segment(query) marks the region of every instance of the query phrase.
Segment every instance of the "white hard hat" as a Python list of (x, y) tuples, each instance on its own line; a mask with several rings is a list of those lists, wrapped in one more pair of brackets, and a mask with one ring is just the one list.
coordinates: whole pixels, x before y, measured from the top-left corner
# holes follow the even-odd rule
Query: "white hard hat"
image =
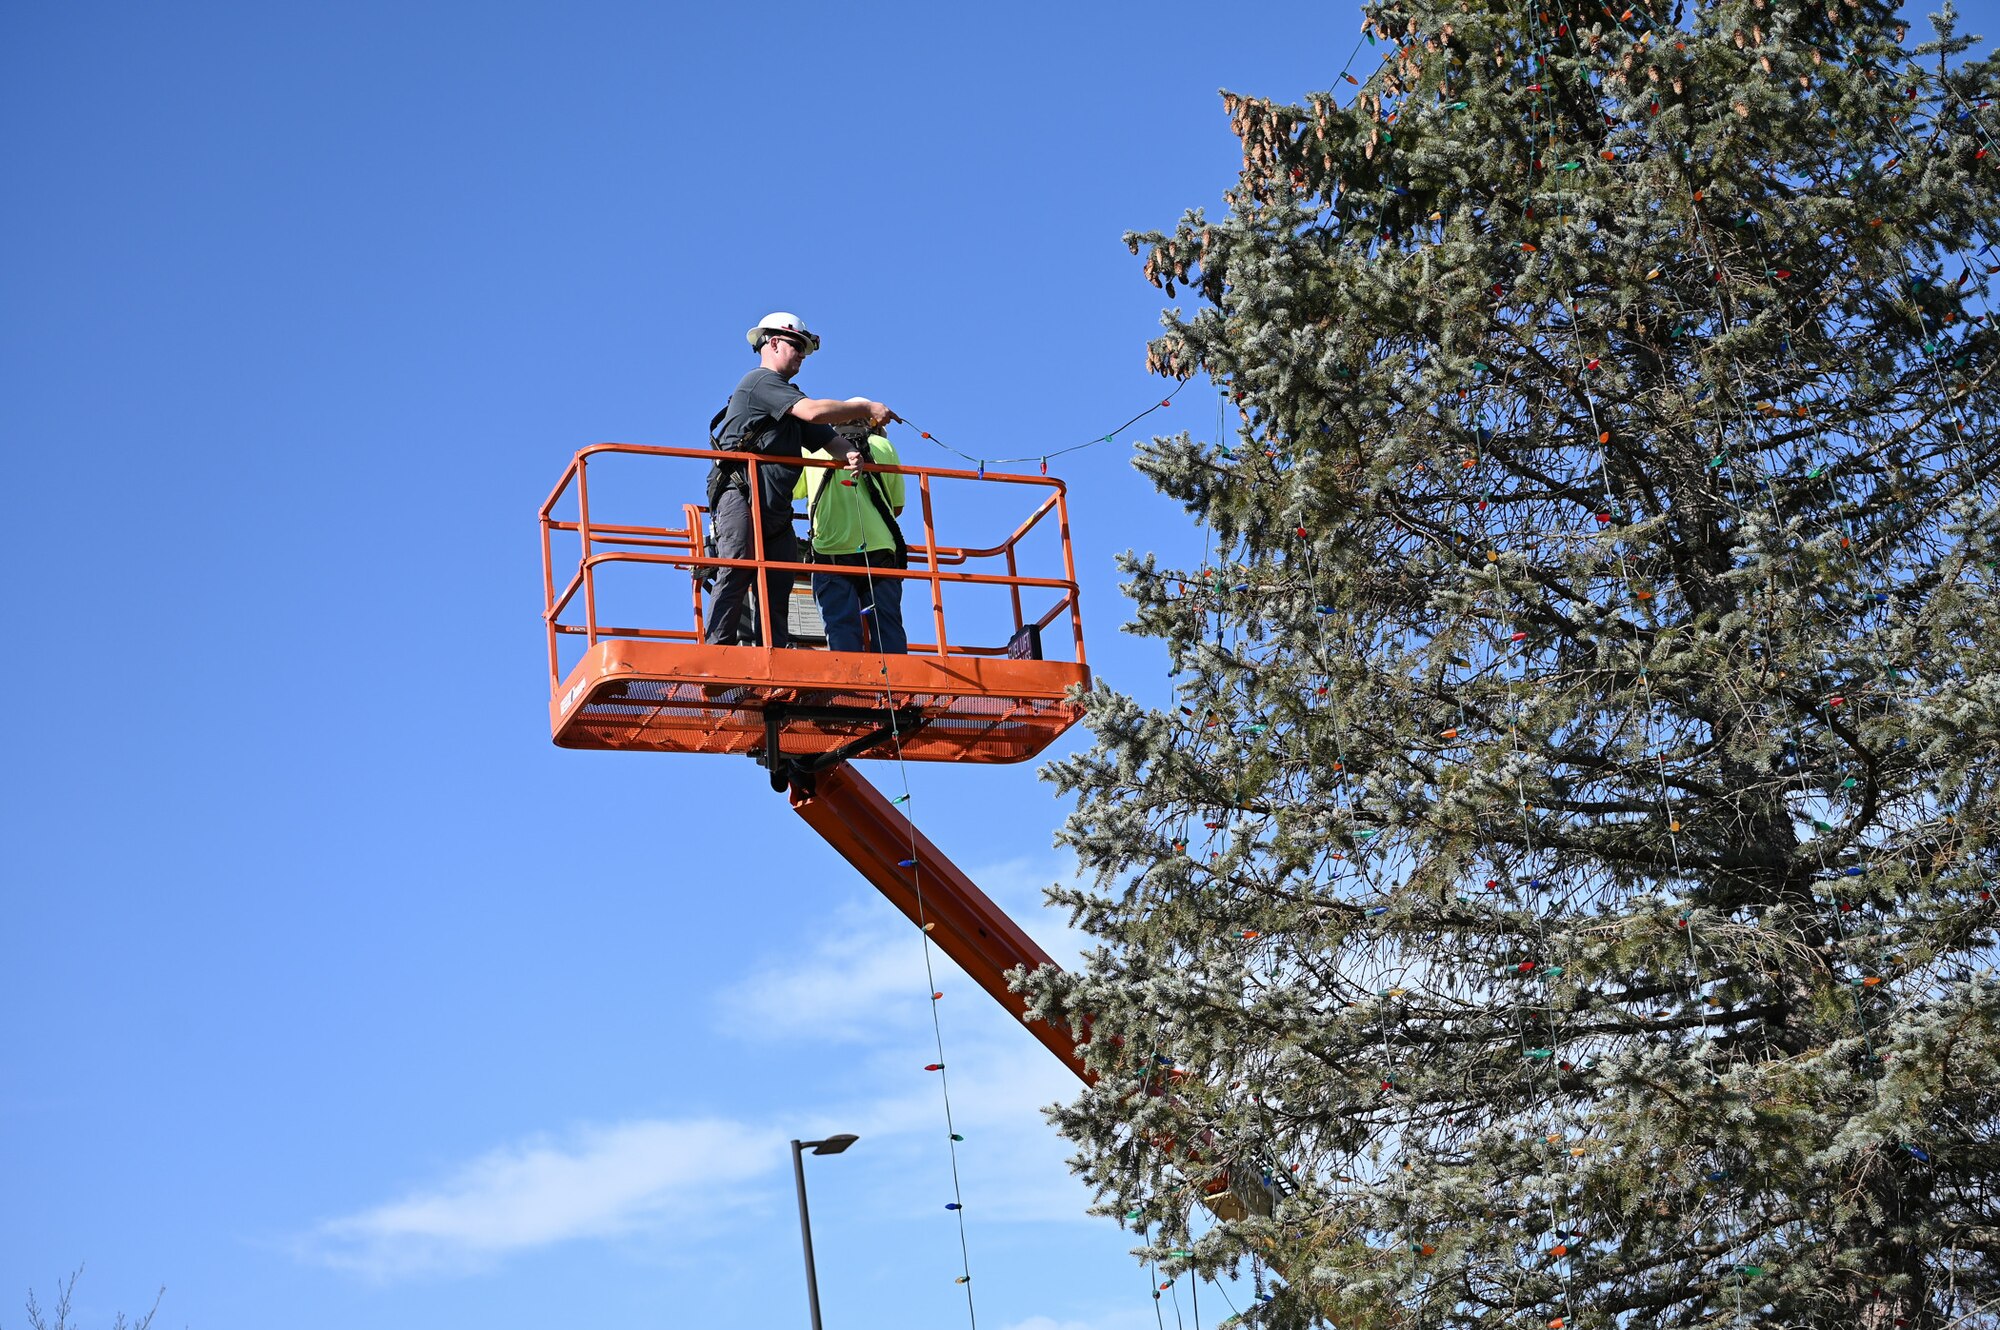
[(780, 311), (766, 315), (758, 324), (747, 332), (746, 336), (753, 350), (759, 350), (769, 334), (780, 331), (790, 333), (804, 340), (807, 354), (819, 350), (820, 338), (807, 329), (802, 319), (797, 315)]

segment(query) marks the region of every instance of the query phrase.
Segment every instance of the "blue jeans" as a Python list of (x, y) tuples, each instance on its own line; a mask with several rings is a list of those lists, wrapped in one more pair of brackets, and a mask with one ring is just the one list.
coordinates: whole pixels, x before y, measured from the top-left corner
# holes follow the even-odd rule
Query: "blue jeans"
[(826, 631), (829, 650), (858, 652), (867, 649), (863, 642), (862, 623), (865, 609), (875, 650), (891, 654), (907, 654), (907, 639), (902, 616), (903, 579), (892, 577), (870, 577), (867, 569), (893, 566), (896, 560), (893, 550), (850, 555), (815, 555), (819, 565), (842, 565), (853, 571), (813, 573), (812, 590)]

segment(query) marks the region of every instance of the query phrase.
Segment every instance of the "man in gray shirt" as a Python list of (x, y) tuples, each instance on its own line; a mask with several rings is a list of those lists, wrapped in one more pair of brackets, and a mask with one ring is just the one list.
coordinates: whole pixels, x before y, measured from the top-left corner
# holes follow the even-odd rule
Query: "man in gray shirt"
[[(792, 497), (801, 470), (776, 459), (801, 457), (803, 449), (832, 454), (838, 445), (834, 425), (864, 422), (880, 427), (897, 418), (884, 404), (863, 398), (845, 400), (809, 398), (791, 382), (807, 356), (821, 344), (796, 315), (775, 311), (745, 334), (760, 364), (744, 376), (731, 395), (717, 439), (725, 452), (750, 452), (774, 460), (757, 466), (764, 560), (797, 563), (799, 552), (792, 520)], [(721, 488), (714, 501), (711, 521), (720, 558), (755, 559), (748, 464), (722, 461), (715, 463)], [(706, 617), (705, 642), (714, 645), (746, 643), (742, 622), (744, 601), (754, 581), (754, 568), (719, 568)], [(796, 575), (789, 570), (765, 570), (762, 593), (771, 618), (771, 647), (788, 647), (788, 604)]]

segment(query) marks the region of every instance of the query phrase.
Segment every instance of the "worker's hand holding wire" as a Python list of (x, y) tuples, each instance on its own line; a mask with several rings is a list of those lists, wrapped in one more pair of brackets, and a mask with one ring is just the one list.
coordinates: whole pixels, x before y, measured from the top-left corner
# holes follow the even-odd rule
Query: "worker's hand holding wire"
[(894, 422), (900, 422), (901, 418), (883, 403), (860, 397), (847, 399), (850, 404), (867, 406), (868, 410), (865, 420), (872, 426), (879, 428)]

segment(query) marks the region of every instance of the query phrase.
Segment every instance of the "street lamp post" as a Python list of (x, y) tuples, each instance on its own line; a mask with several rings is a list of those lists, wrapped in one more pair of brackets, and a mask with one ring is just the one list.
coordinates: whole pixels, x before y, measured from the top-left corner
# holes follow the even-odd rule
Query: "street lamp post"
[(819, 1141), (802, 1141), (794, 1139), (790, 1143), (794, 1166), (812, 1330), (822, 1330), (803, 1166), (803, 1151), (807, 1149), (818, 1155), (840, 1154), (859, 1139), (854, 1134), (838, 1134)]

